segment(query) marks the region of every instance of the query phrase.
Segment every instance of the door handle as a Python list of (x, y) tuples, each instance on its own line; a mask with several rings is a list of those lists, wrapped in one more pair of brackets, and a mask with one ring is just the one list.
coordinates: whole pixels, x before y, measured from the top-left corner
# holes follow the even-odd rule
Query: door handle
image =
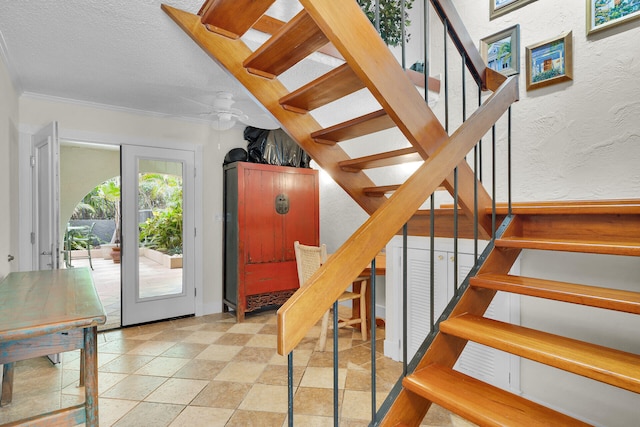
[(52, 255), (52, 252), (43, 251), (41, 254), (42, 255)]

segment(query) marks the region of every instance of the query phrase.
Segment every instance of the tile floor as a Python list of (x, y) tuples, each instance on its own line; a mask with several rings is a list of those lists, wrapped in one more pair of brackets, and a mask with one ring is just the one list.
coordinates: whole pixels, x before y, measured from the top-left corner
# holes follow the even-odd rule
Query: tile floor
[[(274, 310), (248, 316), (245, 323), (237, 324), (231, 314), (221, 314), (172, 320), (147, 325), (101, 332), (98, 340), (100, 426), (190, 426), (286, 426), (287, 394), (286, 357), (276, 354), (276, 320)], [(0, 425), (34, 414), (80, 403), (83, 399), (83, 389), (78, 387), (79, 367), (79, 351), (64, 353), (61, 363), (54, 366), (44, 357), (16, 363), (13, 403), (0, 409)], [(332, 426), (332, 353), (315, 351), (319, 329), (317, 325), (311, 330), (294, 353), (295, 412), (294, 425), (299, 426)], [(341, 328), (339, 342), (340, 426), (366, 426), (370, 417), (370, 343), (361, 341), (359, 332)], [(377, 383), (378, 405), (383, 400), (401, 371), (401, 366), (381, 354), (384, 332), (382, 328), (376, 345), (378, 370)], [(468, 427), (469, 423), (434, 405), (421, 425)]]

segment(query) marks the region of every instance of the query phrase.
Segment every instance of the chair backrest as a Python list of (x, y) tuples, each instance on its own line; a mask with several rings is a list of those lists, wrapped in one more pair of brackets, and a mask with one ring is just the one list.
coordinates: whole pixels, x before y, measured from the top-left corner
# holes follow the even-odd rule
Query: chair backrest
[(327, 259), (326, 245), (324, 243), (320, 246), (309, 246), (300, 244), (299, 241), (295, 241), (294, 246), (299, 282), (301, 287)]

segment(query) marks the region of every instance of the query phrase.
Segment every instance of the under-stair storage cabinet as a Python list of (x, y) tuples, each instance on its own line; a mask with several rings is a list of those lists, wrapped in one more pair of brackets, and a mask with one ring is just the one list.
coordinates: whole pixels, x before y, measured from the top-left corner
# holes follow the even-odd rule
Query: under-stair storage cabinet
[(235, 310), (238, 323), (244, 320), (245, 314), (265, 307), (281, 305), (299, 288), (293, 243), (297, 240), (306, 245), (319, 245), (319, 187), (317, 170), (241, 162), (236, 162), (224, 166), (224, 199), (225, 221), (224, 235), (225, 247), (223, 302), (226, 308)]

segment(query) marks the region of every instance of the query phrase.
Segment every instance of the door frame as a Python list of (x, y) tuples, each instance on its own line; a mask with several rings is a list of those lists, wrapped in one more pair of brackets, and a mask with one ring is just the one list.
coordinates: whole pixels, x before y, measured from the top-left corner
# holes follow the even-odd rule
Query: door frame
[[(203, 146), (185, 141), (173, 139), (165, 139), (161, 140), (148, 138), (109, 134), (101, 132), (94, 132), (80, 131), (58, 127), (58, 139), (63, 141), (109, 145), (134, 145), (161, 148), (177, 148), (195, 152), (195, 173), (194, 186), (195, 198), (194, 223), (196, 231), (194, 246), (194, 281), (197, 292), (195, 304), (195, 315), (200, 316), (204, 314), (203, 268), (203, 218), (204, 208), (202, 195), (204, 190), (203, 177)], [(20, 258), (19, 271), (28, 271), (34, 269), (32, 254), (34, 250), (31, 238), (33, 215), (33, 184), (31, 174), (30, 158), (31, 154), (31, 138), (41, 129), (37, 126), (21, 126), (20, 131), (20, 197), (21, 215), (19, 227), (19, 248)]]

